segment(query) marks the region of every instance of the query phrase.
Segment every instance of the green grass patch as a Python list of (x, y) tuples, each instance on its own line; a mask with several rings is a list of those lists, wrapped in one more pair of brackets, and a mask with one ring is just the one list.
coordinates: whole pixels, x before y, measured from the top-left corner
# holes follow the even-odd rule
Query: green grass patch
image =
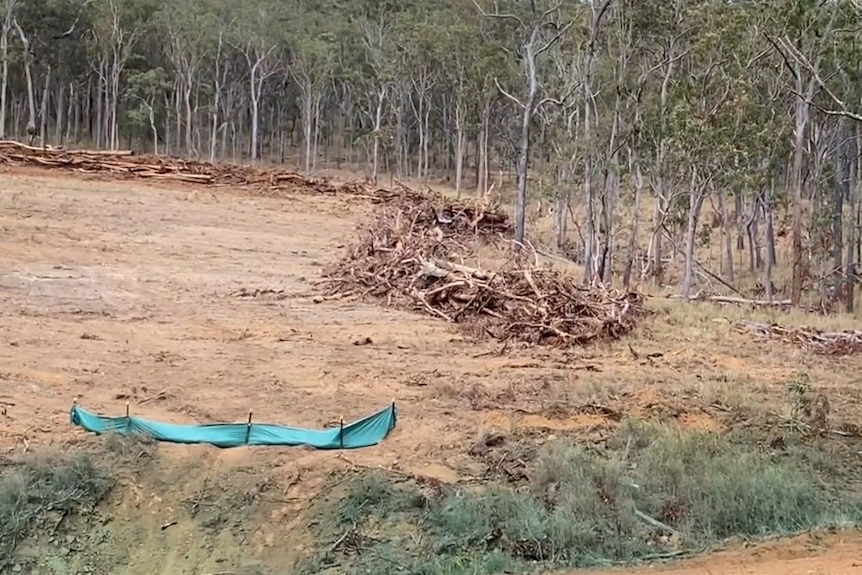
[[(101, 468), (95, 465), (87, 454), (83, 453), (49, 455), (35, 454), (7, 464), (0, 472), (0, 573), (5, 573), (11, 566), (15, 550), (19, 542), (37, 529), (52, 529), (66, 516), (91, 509), (109, 492), (113, 483)], [(52, 519), (56, 525), (46, 525)]]
[(337, 520), (319, 534), (323, 540), (351, 540), (352, 546), (330, 545), (307, 564), (297, 567), (296, 573), (326, 572), (356, 574), (490, 575), (498, 573), (524, 573), (564, 567), (588, 567), (672, 557), (705, 550), (732, 537), (757, 538), (796, 533), (830, 525), (858, 525), (862, 520), (860, 496), (842, 491), (847, 485), (838, 475), (822, 475), (822, 458), (816, 457), (817, 448), (800, 444), (780, 454), (710, 432), (687, 431), (651, 424), (626, 423), (603, 448), (588, 448), (560, 440), (544, 446), (529, 467), (529, 481), (523, 485), (491, 484), (481, 489), (453, 488), (429, 490), (407, 482), (394, 483), (379, 473), (358, 478), (337, 505)]

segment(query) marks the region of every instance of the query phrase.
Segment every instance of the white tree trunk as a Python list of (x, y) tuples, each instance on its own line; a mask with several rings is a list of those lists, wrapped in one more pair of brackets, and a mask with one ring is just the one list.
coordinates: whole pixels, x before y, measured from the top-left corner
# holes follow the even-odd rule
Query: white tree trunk
[(682, 294), (685, 300), (689, 301), (693, 277), (694, 256), (697, 228), (700, 212), (706, 195), (698, 188), (697, 175), (697, 169), (693, 167), (690, 188), (688, 222), (686, 236), (684, 272)]
[(0, 27), (0, 58), (2, 58), (0, 73), (0, 138), (6, 138), (6, 130), (8, 82), (8, 58), (9, 52), (8, 48), (9, 34), (11, 32), (14, 4), (14, 0), (5, 0), (5, 9), (2, 27)]
[(464, 113), (462, 100), (461, 96), (458, 96), (455, 108), (456, 141), (455, 152), (455, 187), (457, 195), (460, 199), (463, 174), (463, 164), (466, 142), (464, 123)]
[(385, 85), (378, 88), (377, 93), (376, 110), (374, 124), (373, 151), (372, 152), (372, 182), (376, 185), (378, 181), (379, 171), (379, 154), (380, 140), (382, 125), (384, 103), (387, 91)]

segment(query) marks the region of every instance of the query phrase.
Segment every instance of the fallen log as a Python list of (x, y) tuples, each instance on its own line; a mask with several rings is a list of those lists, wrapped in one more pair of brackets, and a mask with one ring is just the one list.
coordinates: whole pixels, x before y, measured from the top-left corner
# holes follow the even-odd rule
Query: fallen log
[(406, 198), (415, 203), (423, 202), (423, 195), (404, 187), (394, 190), (386, 190), (355, 182), (337, 185), (325, 179), (307, 177), (293, 170), (285, 169), (267, 169), (244, 165), (221, 164), (155, 156), (137, 155), (131, 150), (69, 150), (64, 148), (38, 147), (3, 139), (0, 143), (0, 164), (19, 166), (35, 166), (40, 168), (64, 170), (80, 174), (94, 175), (105, 174), (115, 177), (123, 177), (206, 185), (217, 185), (246, 187), (255, 186), (254, 192), (266, 195), (273, 191), (283, 191), (332, 195), (346, 194), (379, 202), (395, 201), (400, 198)]
[(737, 322), (737, 329), (767, 339), (778, 340), (805, 348), (818, 354), (838, 356), (862, 353), (862, 330), (847, 330), (835, 332), (828, 332), (811, 327), (804, 326), (790, 327), (775, 323), (765, 323), (746, 320)]
[[(689, 297), (689, 301), (706, 301), (716, 303), (728, 304), (747, 305), (758, 307), (789, 307), (791, 303), (790, 299), (780, 300), (769, 300), (749, 299), (741, 297), (731, 296), (696, 294)], [(685, 296), (678, 294), (669, 294), (666, 299), (685, 299)]]
[(41, 147), (24, 144), (20, 142), (9, 140), (0, 140), (0, 148), (8, 148), (37, 153), (63, 153), (69, 155), (78, 155), (101, 156), (111, 157), (130, 156), (134, 155), (133, 150), (70, 150), (63, 147), (55, 147), (51, 146)]

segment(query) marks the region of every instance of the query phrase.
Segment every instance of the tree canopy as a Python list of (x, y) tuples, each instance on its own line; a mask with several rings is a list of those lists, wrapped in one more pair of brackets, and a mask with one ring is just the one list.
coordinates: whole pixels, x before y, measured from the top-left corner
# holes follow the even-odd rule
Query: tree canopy
[[(1, 135), (52, 144), (122, 147), (215, 160), (293, 162), (310, 172), (324, 165), (364, 165), (375, 181), (380, 174), (450, 181), (459, 193), (469, 188), (486, 195), (503, 171), (515, 172), (519, 240), (524, 240), (528, 205), (538, 201), (554, 206), (559, 252), (585, 266), (585, 279), (650, 278), (661, 285), (668, 259), (679, 253), (687, 262), (681, 290), (688, 296), (699, 270), (695, 255), (703, 210), (711, 206), (719, 221), (727, 252), (718, 276), (735, 291), (734, 251), (747, 250), (750, 269), (771, 299), (782, 223), (773, 221), (782, 208), (789, 210), (794, 304), (813, 281), (822, 296), (853, 284), (860, 253), (858, 184), (862, 93), (860, 89), (860, 12), (856, 1), (770, 0), (672, 0), (668, 2), (513, 0), (240, 0), (3, 0)], [(649, 222), (640, 216), (648, 204), (656, 206)]]

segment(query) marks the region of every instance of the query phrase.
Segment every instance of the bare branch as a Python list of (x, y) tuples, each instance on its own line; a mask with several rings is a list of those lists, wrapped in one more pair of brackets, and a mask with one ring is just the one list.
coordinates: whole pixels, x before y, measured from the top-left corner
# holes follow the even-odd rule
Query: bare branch
[(794, 90), (790, 90), (790, 92), (807, 104), (822, 113), (829, 116), (842, 117), (847, 118), (862, 123), (862, 115), (851, 112), (845, 109), (837, 110), (828, 109), (823, 107), (819, 104), (808, 99), (804, 95), (799, 93)]
[(573, 24), (573, 22), (570, 22), (563, 27), (563, 28), (558, 30), (557, 34), (553, 37), (543, 46), (535, 52), (535, 56), (537, 57), (552, 47), (565, 33)]
[(506, 97), (515, 103), (523, 109), (527, 106), (524, 104), (517, 98), (502, 88), (498, 81), (499, 80), (494, 76), (494, 82), (499, 91)]
[(569, 99), (576, 90), (581, 86), (583, 82), (578, 82), (571, 87), (562, 98), (558, 99), (550, 97), (546, 97), (540, 101), (536, 107), (537, 110), (541, 109), (544, 105), (548, 104), (552, 104), (558, 106), (563, 106)]
[(828, 86), (818, 71), (798, 49), (794, 47), (788, 38), (783, 38), (782, 43), (791, 54), (811, 75), (813, 79), (826, 94), (840, 109), (836, 110), (827, 109), (812, 101), (810, 97), (800, 94), (793, 90), (790, 91), (807, 104), (827, 115), (847, 118), (862, 123), (862, 116), (850, 111), (846, 103), (837, 96)]
[(546, 18), (558, 10), (562, 5), (562, 1), (560, 1), (544, 12), (539, 19), (540, 22), (544, 21)]
[(74, 32), (80, 20), (84, 10), (93, 0), (85, 0), (81, 6), (75, 19), (70, 26), (66, 31), (60, 34), (53, 37), (54, 40), (57, 40), (71, 36)]
[(790, 60), (775, 40), (774, 40), (765, 32), (761, 32), (766, 39), (773, 47), (775, 50), (782, 58), (786, 67), (791, 73), (794, 79), (798, 76), (797, 75), (795, 68), (791, 65)]
[(642, 73), (639, 80), (639, 83), (645, 83), (650, 75), (654, 72), (664, 67), (675, 63), (685, 57), (691, 50), (690, 46), (677, 55), (673, 57), (665, 59)]
[(600, 23), (613, 1), (614, 0), (606, 0), (600, 8), (598, 13), (595, 18), (594, 24), (590, 40), (590, 49), (592, 50), (598, 35), (598, 31), (600, 26)]
[(769, 49), (765, 49), (760, 52), (749, 59), (744, 68), (747, 69), (751, 68), (755, 63), (764, 57), (769, 54), (770, 50)]
[(494, 13), (490, 13), (484, 10), (477, 0), (473, 0), (473, 3), (477, 8), (482, 16), (487, 17), (491, 17), (501, 19), (509, 19), (514, 21), (518, 23), (521, 27), (526, 27), (522, 19), (515, 15), (510, 13), (499, 13), (496, 9), (496, 5)]

